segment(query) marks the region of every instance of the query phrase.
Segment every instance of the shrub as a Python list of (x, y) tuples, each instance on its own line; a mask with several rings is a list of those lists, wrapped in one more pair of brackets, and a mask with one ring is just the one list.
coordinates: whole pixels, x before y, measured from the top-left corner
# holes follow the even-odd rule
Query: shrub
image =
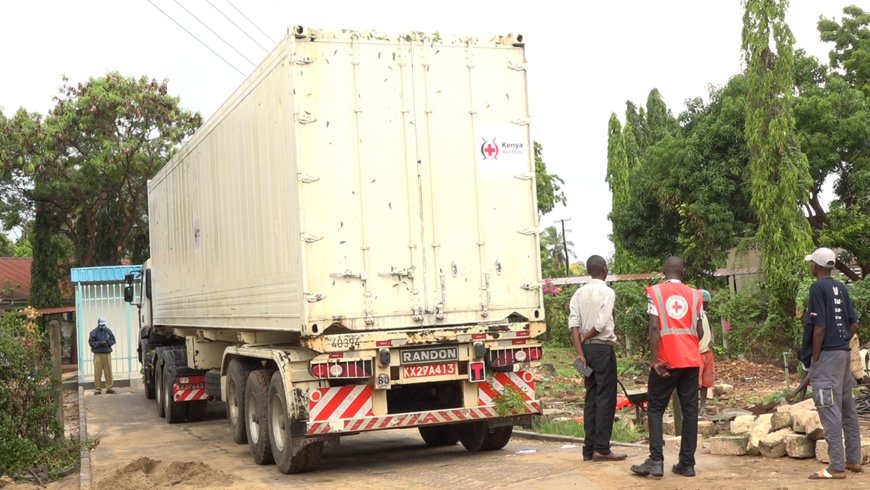
[(13, 478), (34, 467), (45, 467), (51, 477), (57, 477), (61, 471), (69, 468), (77, 463), (81, 444), (74, 440), (55, 440), (62, 430), (55, 418), (56, 402), (51, 375), (51, 364), (44, 336), (37, 325), (38, 314), (31, 307), (21, 311), (8, 312), (0, 316), (0, 475), (9, 475)]

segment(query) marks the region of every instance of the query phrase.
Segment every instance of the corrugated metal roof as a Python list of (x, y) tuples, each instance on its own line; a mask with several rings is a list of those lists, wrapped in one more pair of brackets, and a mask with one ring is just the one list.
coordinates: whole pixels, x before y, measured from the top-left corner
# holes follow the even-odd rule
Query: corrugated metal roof
[(31, 272), (32, 258), (18, 258), (4, 257), (0, 259), (0, 290), (12, 290), (12, 300), (28, 300), (31, 284)]
[(118, 266), (75, 268), (71, 269), (71, 279), (73, 283), (94, 283), (123, 282), (125, 275), (141, 271), (142, 265), (120, 265)]

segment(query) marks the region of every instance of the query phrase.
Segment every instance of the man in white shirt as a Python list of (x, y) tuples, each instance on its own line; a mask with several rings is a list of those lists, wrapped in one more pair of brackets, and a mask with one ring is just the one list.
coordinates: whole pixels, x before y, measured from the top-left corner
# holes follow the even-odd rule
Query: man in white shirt
[(585, 434), (583, 456), (584, 461), (617, 461), (626, 459), (626, 454), (615, 453), (610, 450), (610, 442), (616, 407), (617, 383), (617, 365), (615, 352), (616, 338), (612, 313), (616, 294), (605, 282), (608, 272), (606, 261), (600, 256), (594, 254), (586, 262), (587, 272), (593, 279), (575, 292), (570, 303), (569, 328), (578, 359), (592, 369), (592, 374), (585, 378), (585, 390), (584, 424)]
[(701, 323), (702, 321), (703, 336), (699, 342), (699, 347), (702, 363), (699, 372), (699, 416), (706, 417), (706, 404), (709, 389), (714, 387), (715, 377), (715, 366), (713, 348), (713, 332), (706, 314), (707, 309), (711, 300), (711, 295), (707, 290), (701, 289), (699, 291), (702, 297), (703, 309), (700, 313)]

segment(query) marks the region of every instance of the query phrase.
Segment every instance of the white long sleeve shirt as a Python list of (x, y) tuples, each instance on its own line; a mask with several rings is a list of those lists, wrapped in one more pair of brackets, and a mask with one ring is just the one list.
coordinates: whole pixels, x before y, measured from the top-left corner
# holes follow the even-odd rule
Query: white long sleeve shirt
[(599, 279), (592, 279), (589, 283), (578, 289), (573, 295), (569, 306), (570, 312), (568, 322), (569, 328), (579, 328), (581, 335), (593, 329), (599, 333), (590, 338), (594, 339), (615, 342), (617, 338), (615, 334), (615, 327), (613, 317), (613, 309), (615, 301), (615, 292), (603, 281)]

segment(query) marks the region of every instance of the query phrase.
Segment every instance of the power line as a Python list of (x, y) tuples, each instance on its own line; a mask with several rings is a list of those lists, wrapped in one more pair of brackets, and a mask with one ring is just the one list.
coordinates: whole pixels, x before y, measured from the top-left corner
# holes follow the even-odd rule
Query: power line
[(178, 0), (174, 0), (174, 2), (195, 19), (219, 39), (223, 42), (233, 50), (240, 56), (247, 61), (253, 66), (257, 66), (254, 62), (248, 58), (230, 43), (227, 41), (189, 10), (181, 4)]
[(267, 38), (274, 43), (277, 44), (277, 42), (273, 39), (255, 23), (250, 19), (241, 11), (230, 2), (230, 0), (226, 0), (227, 3), (241, 15), (252, 25), (257, 29)]
[(246, 36), (253, 42), (265, 51), (268, 52), (269, 50), (261, 44), (237, 24), (220, 9), (211, 2), (211, 0), (206, 0), (206, 2), (223, 16), (227, 20)]
[(204, 42), (197, 37), (167, 13), (161, 9), (155, 4), (151, 0), (147, 0), (153, 7), (162, 13), (174, 23), (219, 58), (236, 71), (244, 77), (245, 73), (232, 64)]

